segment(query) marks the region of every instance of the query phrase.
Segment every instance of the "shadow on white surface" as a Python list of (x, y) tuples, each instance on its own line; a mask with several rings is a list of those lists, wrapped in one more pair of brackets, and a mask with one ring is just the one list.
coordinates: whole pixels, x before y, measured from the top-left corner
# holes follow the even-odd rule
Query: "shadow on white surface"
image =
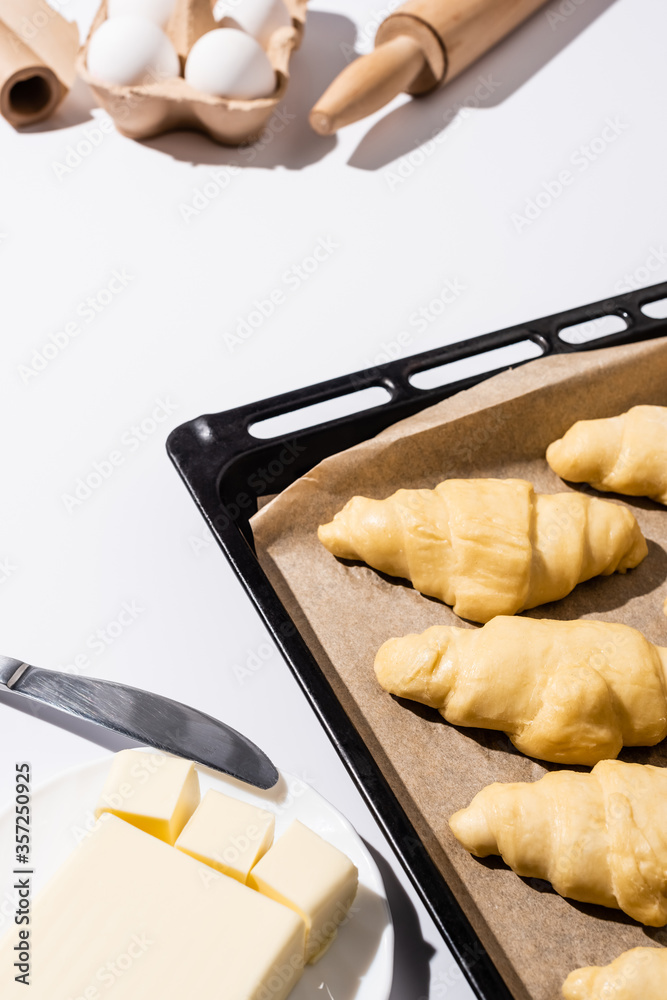
[[(367, 974), (380, 946), (387, 927), (386, 905), (380, 896), (362, 883), (359, 888), (349, 920), (340, 928), (331, 950), (321, 963), (316, 963), (313, 969), (316, 978), (319, 969), (323, 971), (322, 980), (324, 984), (322, 991), (322, 1000), (329, 1000), (327, 992), (336, 1000), (354, 1000), (359, 996), (361, 985)], [(305, 983), (298, 985), (291, 996), (296, 1000), (310, 1000), (312, 985)], [(329, 960), (325, 971), (323, 966), (328, 956)]]
[[(568, 16), (559, 15), (559, 5), (550, 5), (537, 11), (526, 23), (444, 88), (424, 97), (412, 99), (385, 115), (371, 127), (349, 159), (349, 165), (366, 170), (379, 169), (440, 134), (450, 126), (466, 103), (472, 108), (489, 109), (504, 102), (541, 70), (613, 4), (616, 0), (589, 0), (573, 8)], [(484, 88), (484, 80), (494, 82)]]
[(19, 131), (25, 134), (56, 131), (70, 128), (94, 120), (92, 112), (98, 105), (91, 90), (83, 80), (77, 78), (70, 92), (59, 107), (54, 115), (43, 121), (27, 126), (23, 126)]
[(419, 1000), (429, 996), (431, 975), (430, 970), (430, 963), (436, 953), (433, 947), (424, 939), (417, 911), (390, 864), (375, 848), (365, 842), (368, 849), (381, 873), (393, 919), (395, 939), (393, 983), (390, 1000)]
[(40, 720), (47, 724), (60, 728), (72, 734), (95, 744), (114, 753), (124, 749), (139, 747), (140, 743), (132, 740), (127, 737), (85, 720), (32, 700), (6, 690), (0, 690), (0, 704), (11, 708)]
[(144, 140), (144, 145), (180, 160), (195, 164), (224, 165), (270, 169), (280, 166), (297, 170), (320, 160), (336, 146), (336, 137), (321, 137), (312, 130), (308, 121), (309, 111), (324, 90), (346, 64), (345, 51), (354, 45), (357, 30), (350, 19), (342, 15), (312, 11), (308, 16), (302, 47), (294, 54), (291, 65), (291, 76), (285, 100), (280, 105), (258, 142), (241, 148), (225, 147), (215, 143), (202, 134), (192, 131), (179, 131)]

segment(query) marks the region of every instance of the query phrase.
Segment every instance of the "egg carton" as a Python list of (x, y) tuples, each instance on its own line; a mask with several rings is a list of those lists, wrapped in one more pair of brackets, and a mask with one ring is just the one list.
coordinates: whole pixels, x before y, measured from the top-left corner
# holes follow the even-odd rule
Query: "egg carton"
[[(91, 77), (87, 68), (87, 58), (91, 37), (107, 18), (107, 0), (103, 0), (77, 59), (77, 72), (88, 83), (99, 103), (109, 114), (122, 134), (135, 139), (143, 139), (176, 129), (195, 129), (203, 132), (221, 144), (238, 145), (252, 141), (258, 137), (285, 95), (289, 80), (289, 65), (292, 53), (300, 46), (305, 26), (307, 0), (284, 0), (293, 24), (275, 30), (270, 40), (267, 55), (276, 73), (276, 90), (268, 97), (249, 100), (231, 99), (209, 95), (194, 89), (183, 77), (150, 81), (144, 84), (130, 86), (106, 85)], [(165, 30), (178, 53), (182, 69), (193, 45), (201, 36), (211, 30), (230, 26), (229, 18), (218, 22), (213, 16), (211, 0), (177, 0), (174, 12)]]

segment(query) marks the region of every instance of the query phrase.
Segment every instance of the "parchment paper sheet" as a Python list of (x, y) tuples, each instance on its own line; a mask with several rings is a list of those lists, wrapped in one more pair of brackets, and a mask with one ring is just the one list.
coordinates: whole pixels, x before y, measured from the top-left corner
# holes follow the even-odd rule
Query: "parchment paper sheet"
[[(667, 405), (667, 339), (655, 341), (577, 355), (548, 357), (498, 376), (395, 425), (373, 439), (326, 460), (268, 504), (252, 521), (260, 560), (356, 727), (361, 733), (443, 875), (456, 894), (517, 1000), (557, 1000), (565, 976), (579, 966), (608, 963), (631, 946), (667, 944), (667, 931), (644, 928), (617, 911), (569, 902), (556, 895), (545, 882), (518, 879), (499, 859), (480, 863), (459, 846), (448, 828), (448, 818), (491, 781), (537, 780), (545, 771), (544, 766), (519, 754), (502, 733), (451, 727), (432, 709), (392, 698), (377, 685), (373, 670), (374, 655), (384, 640), (438, 624), (465, 625), (449, 608), (416, 592), (408, 584), (385, 578), (365, 565), (338, 562), (316, 539), (316, 526), (327, 521), (356, 493), (381, 499), (401, 487), (433, 487), (445, 477), (524, 477), (540, 491), (553, 493), (569, 489), (546, 465), (545, 448), (577, 419), (613, 416), (638, 403)], [(592, 618), (622, 622), (640, 628), (651, 641), (667, 646), (667, 620), (662, 611), (667, 592), (667, 509), (648, 500), (610, 497), (631, 506), (649, 543), (649, 555), (636, 571), (583, 583), (566, 599), (528, 612), (533, 618)], [(622, 759), (667, 766), (667, 745), (623, 751)]]

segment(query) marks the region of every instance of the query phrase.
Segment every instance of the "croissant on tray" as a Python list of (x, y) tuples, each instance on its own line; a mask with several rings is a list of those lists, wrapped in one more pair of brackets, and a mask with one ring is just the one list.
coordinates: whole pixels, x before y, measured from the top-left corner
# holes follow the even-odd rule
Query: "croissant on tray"
[(632, 408), (624, 414), (611, 418), (579, 421), (572, 426), (563, 437), (549, 445), (546, 456), (549, 465), (561, 478), (574, 482), (586, 482), (597, 489), (635, 496), (646, 496), (667, 505), (667, 407), (642, 405)]
[(547, 879), (561, 896), (623, 910), (627, 915), (646, 925), (661, 926), (667, 925), (667, 768), (605, 760), (597, 764), (590, 773), (553, 771), (534, 783), (495, 783), (478, 792), (469, 807), (458, 812), (449, 820), (453, 833), (467, 850), (479, 857), (498, 855), (520, 876)]
[(374, 668), (380, 685), (390, 693), (432, 706), (454, 725), (488, 728), (505, 731), (517, 748), (528, 755), (554, 762), (592, 765), (605, 758), (615, 758), (623, 746), (654, 745), (667, 737), (667, 649), (653, 645), (638, 631), (626, 625), (597, 621), (555, 621), (499, 616), (478, 630), (435, 625), (424, 632), (389, 640), (378, 650)]
[(452, 605), (458, 616), (484, 623), (497, 615), (510, 615), (566, 596), (579, 582), (636, 567), (648, 553), (646, 542), (632, 513), (623, 506), (573, 492), (551, 495), (536, 494), (531, 483), (522, 479), (448, 480), (431, 489), (399, 490), (384, 501), (354, 496), (331, 522), (318, 528), (319, 540), (337, 557), (363, 561), (381, 572), (411, 580), (416, 590)]
[(563, 986), (563, 997), (567, 1000), (664, 1000), (667, 995), (667, 950), (649, 947), (639, 947), (626, 952), (606, 967), (590, 967), (577, 970), (570, 975)]

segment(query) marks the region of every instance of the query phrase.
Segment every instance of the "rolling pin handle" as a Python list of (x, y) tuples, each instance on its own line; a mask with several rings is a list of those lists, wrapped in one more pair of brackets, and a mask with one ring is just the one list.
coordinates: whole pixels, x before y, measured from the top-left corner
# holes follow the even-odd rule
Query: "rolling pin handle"
[(425, 55), (420, 45), (412, 37), (398, 36), (351, 63), (334, 81), (310, 112), (310, 123), (314, 130), (322, 135), (329, 135), (346, 125), (359, 120), (382, 108), (397, 95), (408, 89), (413, 81), (422, 73), (425, 63)]
[(425, 94), (457, 76), (535, 12), (546, 0), (408, 0), (381, 23), (377, 31), (375, 51), (348, 66), (330, 86), (311, 112), (310, 121), (316, 132), (327, 135), (378, 110), (402, 91), (415, 95)]

